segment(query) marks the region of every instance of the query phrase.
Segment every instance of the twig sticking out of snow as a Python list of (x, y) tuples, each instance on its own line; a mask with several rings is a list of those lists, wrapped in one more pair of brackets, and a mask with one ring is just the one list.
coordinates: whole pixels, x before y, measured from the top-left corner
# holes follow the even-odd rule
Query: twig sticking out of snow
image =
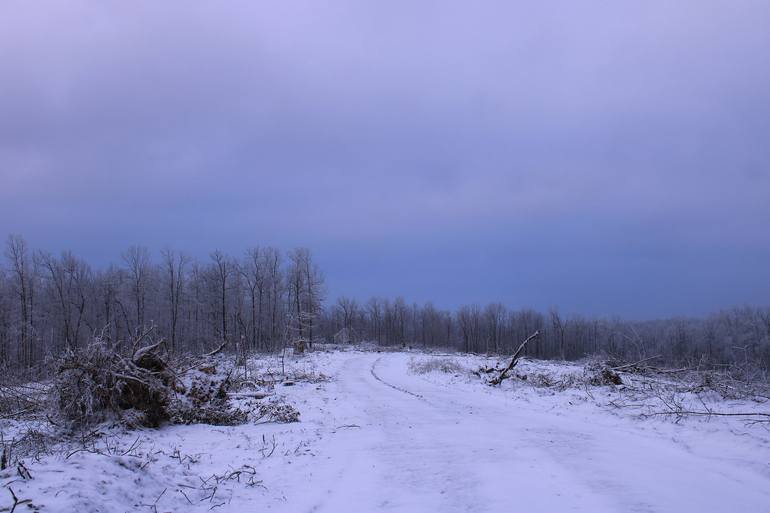
[(668, 415), (685, 416), (689, 415), (696, 416), (719, 416), (742, 417), (757, 417), (768, 418), (767, 422), (770, 422), (770, 413), (760, 412), (726, 412), (704, 411), (698, 411), (676, 410), (678, 411), (655, 412), (643, 414), (642, 416), (664, 416)]

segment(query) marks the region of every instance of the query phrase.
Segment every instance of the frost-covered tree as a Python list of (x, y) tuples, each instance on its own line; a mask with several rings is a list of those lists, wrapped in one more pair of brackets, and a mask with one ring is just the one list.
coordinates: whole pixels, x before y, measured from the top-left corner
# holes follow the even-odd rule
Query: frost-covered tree
[(6, 242), (0, 273), (0, 365), (27, 371), (42, 363), (47, 355), (82, 345), (95, 335), (125, 346), (137, 333), (153, 325), (157, 338), (165, 339), (167, 349), (181, 353), (200, 353), (218, 347), (223, 339), (237, 342), (228, 350), (273, 351), (281, 348), (286, 340), (314, 343), (320, 339), (331, 340), (340, 329), (349, 328), (359, 339), (386, 345), (437, 347), (473, 352), (510, 353), (530, 334), (539, 329), (541, 338), (526, 347), (527, 355), (543, 358), (578, 359), (597, 352), (634, 361), (656, 355), (661, 365), (690, 366), (725, 366), (770, 369), (770, 309), (745, 307), (722, 311), (701, 319), (681, 318), (645, 321), (566, 316), (554, 309), (544, 314), (531, 309), (510, 309), (496, 302), (485, 306), (462, 306), (454, 311), (437, 309), (432, 303), (408, 304), (404, 298), (372, 298), (361, 304), (357, 298), (341, 297), (326, 307), (324, 277), (308, 249), (300, 248), (286, 254), (269, 247), (250, 249), (238, 261), (217, 250), (203, 263), (178, 251), (163, 251), (156, 262), (147, 248), (132, 246), (122, 256), (122, 264), (96, 269), (68, 250), (57, 255), (31, 250), (21, 236), (11, 236)]

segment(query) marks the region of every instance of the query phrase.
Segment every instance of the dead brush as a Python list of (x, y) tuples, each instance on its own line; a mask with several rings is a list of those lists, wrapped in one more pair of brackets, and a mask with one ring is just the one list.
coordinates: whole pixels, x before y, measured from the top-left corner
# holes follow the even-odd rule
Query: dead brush
[(181, 393), (175, 395), (169, 406), (170, 418), (172, 423), (182, 424), (239, 425), (247, 421), (249, 412), (230, 406), (230, 391), (236, 386), (242, 386), (242, 381), (233, 379), (232, 369), (224, 373), (221, 369), (230, 365), (229, 361), (222, 359), (208, 358), (192, 368), (187, 370), (179, 379), (178, 388)]
[(45, 413), (46, 406), (46, 396), (48, 389), (47, 384), (38, 383), (26, 384), (6, 384), (0, 384), (0, 418), (19, 419), (34, 419), (40, 417)]

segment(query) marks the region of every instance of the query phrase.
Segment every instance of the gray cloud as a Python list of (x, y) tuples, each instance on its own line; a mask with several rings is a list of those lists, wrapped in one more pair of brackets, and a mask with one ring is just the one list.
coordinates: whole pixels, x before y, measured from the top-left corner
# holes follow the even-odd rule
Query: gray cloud
[(770, 303), (770, 272), (762, 262), (770, 252), (770, 69), (763, 62), (770, 49), (770, 5), (763, 1), (661, 2), (380, 2), (302, 1), (190, 3), (176, 2), (3, 2), (0, 11), (0, 233), (23, 232), (37, 246), (70, 248), (97, 261), (115, 257), (126, 244), (175, 245), (204, 254), (215, 245), (234, 252), (254, 243), (311, 245), (327, 268), (332, 294), (397, 294), (450, 306), (466, 301), (504, 300), (513, 306), (559, 304), (569, 311), (639, 316), (700, 312), (740, 302)]

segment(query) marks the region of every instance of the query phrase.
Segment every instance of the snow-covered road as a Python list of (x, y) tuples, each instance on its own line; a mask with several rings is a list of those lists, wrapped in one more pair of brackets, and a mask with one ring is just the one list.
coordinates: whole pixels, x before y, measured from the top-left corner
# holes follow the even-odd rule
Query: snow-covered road
[[(545, 409), (541, 403), (520, 402), (503, 394), (431, 382), (406, 372), (406, 357), (397, 353), (350, 353), (336, 373), (337, 380), (325, 412), (340, 427), (333, 437), (321, 442), (323, 457), (315, 462), (313, 474), (283, 509), (301, 512), (413, 512), (417, 511), (562, 512), (759, 512), (770, 511), (770, 459), (754, 465), (735, 456), (736, 451), (706, 443), (696, 448), (676, 436), (677, 425), (664, 424), (650, 430), (643, 422), (574, 415), (562, 408)], [(730, 444), (730, 440), (715, 435), (709, 442)]]
[[(524, 361), (517, 370), (530, 374), (530, 381), (509, 380), (500, 388), (487, 387), (468, 371), (488, 362), (484, 357), (456, 355), (445, 357), (412, 352), (369, 352), (352, 350), (316, 352), (289, 360), (286, 372), (297, 377), (295, 386), (276, 386), (273, 399), (290, 402), (301, 411), (301, 423), (248, 423), (236, 426), (170, 425), (157, 430), (110, 432), (99, 442), (103, 450), (67, 450), (26, 461), (33, 478), (23, 479), (12, 469), (5, 469), (2, 482), (22, 498), (31, 500), (40, 513), (121, 513), (139, 511), (175, 512), (296, 513), (548, 512), (770, 513), (770, 430), (760, 425), (750, 426), (732, 417), (686, 419), (678, 425), (666, 416), (642, 420), (627, 410), (603, 407), (622, 393), (621, 388), (532, 386), (539, 372), (562, 377), (583, 367), (555, 362)], [(414, 363), (450, 361), (458, 370), (413, 373)], [(281, 368), (280, 358), (261, 356), (252, 362), (269, 376)], [(0, 497), (0, 511), (11, 506), (9, 494)], [(722, 401), (719, 408), (747, 407)]]

